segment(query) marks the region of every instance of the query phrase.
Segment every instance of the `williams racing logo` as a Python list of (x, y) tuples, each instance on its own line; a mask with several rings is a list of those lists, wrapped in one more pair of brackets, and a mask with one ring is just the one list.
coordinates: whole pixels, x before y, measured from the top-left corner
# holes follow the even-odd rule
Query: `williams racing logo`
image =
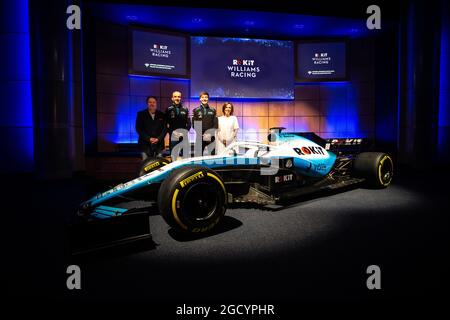
[(293, 148), (293, 149), (297, 154), (302, 155), (326, 155), (326, 152), (322, 147), (318, 146), (303, 146), (299, 148)]
[(328, 64), (331, 62), (331, 57), (328, 56), (328, 53), (324, 52), (326, 53), (315, 53), (313, 59), (312, 57), (313, 64), (317, 65)]
[(260, 67), (256, 65), (255, 60), (251, 60), (247, 59), (248, 60), (238, 59), (233, 59), (232, 61), (232, 65), (228, 65), (227, 68), (230, 73), (230, 77), (233, 78), (256, 78), (261, 69)]
[(153, 57), (156, 57), (169, 58), (171, 54), (171, 50), (169, 50), (168, 46), (155, 43), (150, 49), (150, 51)]

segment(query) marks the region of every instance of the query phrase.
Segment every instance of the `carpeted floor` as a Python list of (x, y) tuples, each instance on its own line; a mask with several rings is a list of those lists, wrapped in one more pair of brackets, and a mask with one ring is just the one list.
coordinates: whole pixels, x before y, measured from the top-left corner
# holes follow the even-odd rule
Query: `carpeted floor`
[[(14, 284), (14, 295), (37, 294), (59, 299), (136, 299), (164, 301), (286, 301), (359, 300), (416, 298), (438, 296), (448, 281), (448, 217), (449, 201), (446, 189), (430, 182), (428, 178), (404, 174), (396, 179), (392, 186), (384, 190), (354, 189), (332, 195), (307, 199), (277, 211), (263, 210), (259, 208), (232, 208), (227, 211), (226, 219), (217, 232), (204, 238), (190, 239), (181, 237), (171, 230), (158, 214), (149, 217), (154, 244), (134, 246), (91, 255), (85, 259), (75, 261), (82, 269), (82, 290), (77, 292), (65, 290), (65, 266), (74, 261), (65, 257), (64, 231), (61, 227), (81, 200), (86, 197), (86, 184), (74, 181), (59, 183), (39, 183), (33, 194), (33, 205), (37, 211), (46, 213), (39, 215), (39, 248), (24, 256), (22, 251), (12, 250), (17, 258), (25, 262), (40, 261), (39, 276), (33, 288), (24, 289), (20, 281)], [(377, 264), (381, 269), (381, 291), (371, 291), (366, 288), (366, 267)], [(30, 242), (24, 242), (22, 248), (30, 246)], [(33, 228), (32, 220), (24, 223)]]

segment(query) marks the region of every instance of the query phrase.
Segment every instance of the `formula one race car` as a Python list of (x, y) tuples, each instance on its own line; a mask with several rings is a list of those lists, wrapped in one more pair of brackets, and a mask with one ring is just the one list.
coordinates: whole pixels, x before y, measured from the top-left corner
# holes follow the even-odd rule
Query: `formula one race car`
[(262, 206), (276, 206), (301, 195), (327, 189), (334, 189), (358, 183), (365, 183), (375, 188), (385, 188), (391, 183), (393, 176), (393, 160), (388, 154), (380, 152), (362, 152), (367, 146), (367, 139), (323, 139), (313, 133), (283, 133), (281, 128), (273, 128), (268, 138), (269, 144), (253, 142), (237, 142), (228, 146), (221, 155), (187, 158), (171, 162), (165, 159), (148, 159), (143, 165), (139, 177), (98, 194), (80, 205), (79, 214), (94, 219), (109, 218), (130, 213), (133, 209), (120, 207), (119, 203), (127, 199), (132, 199), (134, 194), (139, 194), (158, 207), (159, 211), (167, 223), (176, 230), (191, 233), (204, 233), (218, 225), (227, 210), (227, 205), (231, 203), (256, 203)]

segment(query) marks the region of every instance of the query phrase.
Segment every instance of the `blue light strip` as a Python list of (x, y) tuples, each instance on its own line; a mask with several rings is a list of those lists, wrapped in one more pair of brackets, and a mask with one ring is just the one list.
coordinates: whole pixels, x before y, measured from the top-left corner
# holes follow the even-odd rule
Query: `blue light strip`
[(347, 84), (351, 82), (347, 80), (343, 80), (341, 81), (320, 81), (302, 82), (296, 82), (293, 84), (298, 85), (320, 85), (320, 84), (324, 85), (331, 84), (329, 85), (336, 84)]
[[(227, 100), (225, 101), (240, 102), (271, 102), (294, 101), (294, 99), (278, 98), (257, 98), (251, 97), (247, 98), (227, 97), (215, 97), (211, 96), (209, 100), (215, 100), (222, 101)], [(191, 95), (190, 98), (193, 99), (197, 99), (200, 97), (197, 95)]]
[(0, 70), (2, 91), (5, 95), (2, 102), (2, 117), (1, 121), (2, 131), (9, 135), (13, 135), (14, 139), (2, 137), (1, 146), (8, 149), (2, 151), (7, 153), (1, 158), (1, 169), (10, 172), (32, 172), (34, 165), (34, 145), (32, 99), (31, 88), (31, 61), (29, 27), (29, 5), (28, 0), (18, 0), (16, 1), (4, 1), (0, 15), (4, 26), (1, 31), (2, 39), (2, 52), (4, 61)]
[(440, 90), (439, 101), (439, 116), (438, 120), (439, 126), (449, 126), (449, 121), (448, 123), (450, 109), (448, 111), (449, 103), (448, 98), (448, 94), (450, 86), (449, 81), (449, 71), (450, 66), (448, 60), (450, 56), (449, 47), (449, 43), (448, 43), (450, 35), (449, 28), (444, 26), (443, 26), (441, 34), (440, 53), (440, 85), (439, 92)]
[(445, 10), (442, 11), (442, 20), (440, 46), (440, 78), (438, 116), (438, 153), (439, 159), (443, 162), (450, 160), (450, 154), (448, 143), (449, 143), (450, 111), (450, 93), (449, 68), (450, 48), (449, 44), (450, 38), (450, 24), (448, 19), (449, 17), (448, 9), (449, 7), (448, 3), (442, 2)]
[(149, 78), (157, 80), (164, 80), (181, 81), (190, 81), (190, 79), (184, 78), (176, 78), (168, 76), (156, 76), (146, 75), (132, 74), (128, 74), (129, 77), (147, 78)]
[(34, 135), (33, 114), (33, 110), (31, 90), (31, 52), (30, 45), (29, 22), (29, 4), (28, 0), (21, 0), (16, 2), (21, 9), (18, 19), (22, 21), (24, 27), (27, 31), (27, 43), (19, 50), (21, 51), (20, 55), (22, 58), (23, 62), (27, 69), (27, 78), (30, 80), (28, 84), (29, 92), (30, 94), (26, 97), (24, 109), (24, 115), (21, 116), (26, 116), (30, 123), (31, 131), (27, 138), (28, 143), (24, 147), (29, 158), (28, 160), (31, 165), (34, 166)]

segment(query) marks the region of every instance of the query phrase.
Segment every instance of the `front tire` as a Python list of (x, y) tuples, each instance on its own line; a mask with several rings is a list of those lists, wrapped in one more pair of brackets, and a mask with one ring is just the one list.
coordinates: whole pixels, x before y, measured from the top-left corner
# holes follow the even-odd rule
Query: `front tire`
[(175, 170), (165, 179), (160, 188), (158, 194), (158, 205), (162, 216), (169, 225), (178, 231), (189, 233), (204, 233), (209, 231), (216, 227), (223, 217), (227, 208), (227, 194), (225, 186), (222, 180), (218, 174), (209, 168), (193, 165), (188, 165)]
[(353, 163), (353, 169), (356, 176), (366, 179), (367, 185), (371, 187), (378, 188), (385, 188), (391, 184), (394, 172), (394, 166), (392, 158), (388, 154), (379, 152), (364, 152), (358, 155), (357, 155)]

